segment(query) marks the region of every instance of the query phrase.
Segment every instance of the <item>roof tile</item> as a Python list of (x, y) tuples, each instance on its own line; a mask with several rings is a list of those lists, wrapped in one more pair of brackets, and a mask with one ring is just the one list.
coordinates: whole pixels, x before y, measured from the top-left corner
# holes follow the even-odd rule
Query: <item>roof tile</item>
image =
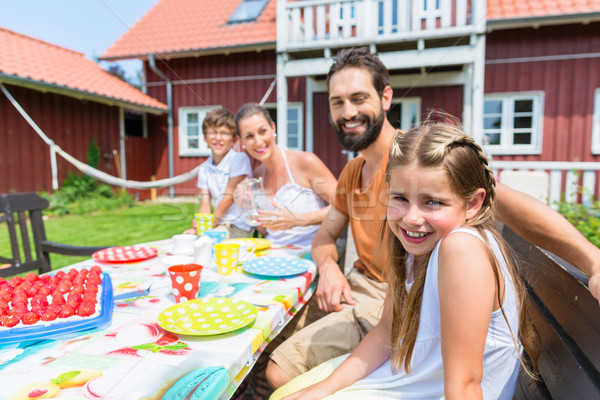
[(487, 20), (515, 19), (537, 17), (584, 14), (594, 12), (596, 13), (600, 12), (600, 0), (488, 0), (487, 5)]
[(6, 29), (0, 27), (0, 74), (31, 81), (35, 83), (41, 83), (99, 96), (136, 105), (155, 109), (166, 110), (165, 105), (118, 78), (106, 72), (96, 63), (86, 58), (83, 54)]

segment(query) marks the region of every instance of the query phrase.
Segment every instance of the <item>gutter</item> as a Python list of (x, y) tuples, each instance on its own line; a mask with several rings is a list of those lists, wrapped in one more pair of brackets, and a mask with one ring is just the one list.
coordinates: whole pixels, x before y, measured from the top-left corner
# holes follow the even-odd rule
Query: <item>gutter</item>
[(166, 109), (156, 107), (137, 103), (133, 103), (123, 100), (94, 93), (71, 88), (59, 85), (36, 80), (28, 79), (2, 73), (0, 73), (0, 83), (4, 83), (25, 88), (43, 92), (49, 92), (81, 100), (87, 100), (111, 106), (123, 107), (128, 109), (151, 113), (157, 115), (164, 113)]
[(537, 28), (541, 26), (552, 25), (577, 24), (586, 24), (600, 20), (600, 13), (596, 11), (594, 12), (576, 14), (556, 15), (550, 15), (536, 16), (521, 18), (512, 18), (492, 20), (487, 20), (487, 33), (497, 30), (523, 28)]
[[(165, 73), (158, 69), (155, 63), (154, 54), (151, 53), (147, 55), (150, 68), (154, 72), (166, 82), (166, 86), (168, 123), (168, 177), (172, 179), (174, 175), (173, 152), (173, 115), (172, 82)], [(174, 187), (169, 185), (169, 197), (174, 198)]]

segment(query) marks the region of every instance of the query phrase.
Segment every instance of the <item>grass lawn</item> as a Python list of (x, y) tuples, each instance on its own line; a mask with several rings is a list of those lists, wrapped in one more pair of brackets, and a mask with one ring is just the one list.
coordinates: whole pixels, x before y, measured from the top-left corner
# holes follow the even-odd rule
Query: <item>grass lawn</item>
[[(73, 245), (92, 246), (122, 246), (166, 239), (191, 227), (194, 213), (198, 209), (198, 204), (182, 203), (165, 203), (161, 204), (138, 204), (133, 207), (84, 215), (57, 217), (51, 217), (45, 221), (47, 239), (51, 241)], [(90, 258), (51, 254), (51, 263), (53, 270)], [(0, 229), (0, 254), (10, 258), (10, 247), (6, 225)]]

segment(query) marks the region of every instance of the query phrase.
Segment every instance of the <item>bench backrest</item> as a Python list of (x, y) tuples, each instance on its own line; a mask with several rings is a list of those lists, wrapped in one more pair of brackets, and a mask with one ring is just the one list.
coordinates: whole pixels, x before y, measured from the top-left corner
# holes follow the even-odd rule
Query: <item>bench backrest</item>
[(522, 370), (514, 399), (600, 399), (600, 305), (587, 288), (588, 278), (577, 269), (549, 253), (544, 252), (535, 246), (528, 243), (507, 227), (503, 227), (503, 236), (518, 255), (517, 267), (528, 288), (531, 317), (540, 337), (541, 353), (538, 362), (539, 371), (543, 380), (531, 385), (528, 377)]

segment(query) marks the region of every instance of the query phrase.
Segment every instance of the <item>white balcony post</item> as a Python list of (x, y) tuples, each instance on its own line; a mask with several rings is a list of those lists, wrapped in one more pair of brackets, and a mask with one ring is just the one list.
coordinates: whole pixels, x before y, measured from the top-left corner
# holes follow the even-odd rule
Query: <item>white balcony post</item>
[(285, 72), (285, 66), (287, 55), (285, 54), (278, 54), (277, 59), (277, 134), (277, 143), (284, 146), (287, 146), (287, 111), (288, 97), (287, 78)]

